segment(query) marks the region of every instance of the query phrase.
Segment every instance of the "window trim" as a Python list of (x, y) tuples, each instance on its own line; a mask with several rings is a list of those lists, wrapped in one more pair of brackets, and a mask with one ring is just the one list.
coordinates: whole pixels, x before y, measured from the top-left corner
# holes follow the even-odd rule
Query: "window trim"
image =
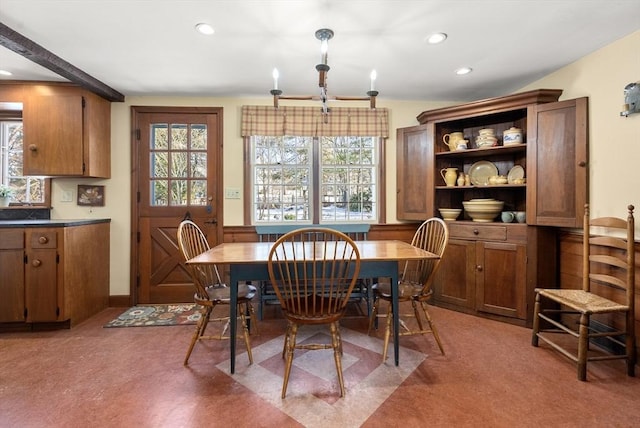
[[(244, 156), (244, 169), (244, 184), (243, 189), (244, 199), (243, 203), (244, 219), (243, 218), (244, 225), (253, 226), (252, 219), (252, 164), (251, 158), (252, 154), (251, 141), (251, 136), (243, 136)], [(385, 138), (379, 136), (377, 139), (379, 160), (378, 158), (378, 217), (377, 222), (371, 222), (371, 224), (386, 224), (386, 149)], [(319, 176), (319, 155), (315, 152), (319, 150), (318, 144), (314, 144), (313, 150), (314, 154), (312, 168), (311, 172), (317, 180)], [(319, 190), (319, 182), (314, 179), (314, 191)], [(312, 224), (313, 222), (298, 222), (297, 224), (306, 225)], [(287, 222), (287, 224), (296, 224), (295, 222)], [(314, 211), (320, 208), (314, 206)], [(314, 212), (312, 219), (317, 215)], [(326, 222), (327, 225), (332, 222)]]

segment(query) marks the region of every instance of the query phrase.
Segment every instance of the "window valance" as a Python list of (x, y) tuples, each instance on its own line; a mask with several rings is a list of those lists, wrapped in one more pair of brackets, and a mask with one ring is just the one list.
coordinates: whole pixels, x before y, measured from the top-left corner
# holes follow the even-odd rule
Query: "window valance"
[(242, 106), (241, 134), (243, 137), (252, 135), (275, 136), (293, 135), (300, 136), (370, 136), (387, 138), (389, 132), (388, 109), (384, 108), (371, 109), (367, 108), (351, 108), (333, 107), (325, 120), (321, 107), (313, 107), (281, 106), (277, 109), (271, 106)]

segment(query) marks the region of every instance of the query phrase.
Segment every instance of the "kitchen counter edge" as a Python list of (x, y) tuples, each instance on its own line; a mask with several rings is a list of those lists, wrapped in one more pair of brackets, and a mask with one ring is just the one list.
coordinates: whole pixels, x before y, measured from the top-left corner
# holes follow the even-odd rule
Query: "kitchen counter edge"
[(102, 223), (110, 223), (111, 219), (107, 218), (102, 219), (45, 219), (23, 220), (0, 220), (0, 228), (17, 228), (40, 227), (68, 227)]

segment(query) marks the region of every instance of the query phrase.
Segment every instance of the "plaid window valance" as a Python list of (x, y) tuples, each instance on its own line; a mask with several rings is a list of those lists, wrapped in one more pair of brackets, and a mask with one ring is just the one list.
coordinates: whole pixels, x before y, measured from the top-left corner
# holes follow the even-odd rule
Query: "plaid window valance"
[(305, 136), (370, 136), (387, 138), (389, 133), (388, 112), (386, 108), (371, 109), (367, 108), (332, 108), (325, 123), (321, 107), (289, 107), (281, 106), (277, 109), (271, 106), (242, 106), (241, 134), (243, 137), (255, 135), (272, 136), (282, 136), (286, 135)]

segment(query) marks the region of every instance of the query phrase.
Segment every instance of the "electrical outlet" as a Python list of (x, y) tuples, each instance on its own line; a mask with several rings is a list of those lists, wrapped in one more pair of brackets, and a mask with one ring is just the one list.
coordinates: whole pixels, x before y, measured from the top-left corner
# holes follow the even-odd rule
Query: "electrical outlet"
[(225, 198), (228, 199), (240, 199), (240, 190), (235, 188), (226, 188), (225, 191)]
[(73, 200), (73, 192), (70, 190), (64, 190), (62, 191), (61, 202), (72, 202)]

